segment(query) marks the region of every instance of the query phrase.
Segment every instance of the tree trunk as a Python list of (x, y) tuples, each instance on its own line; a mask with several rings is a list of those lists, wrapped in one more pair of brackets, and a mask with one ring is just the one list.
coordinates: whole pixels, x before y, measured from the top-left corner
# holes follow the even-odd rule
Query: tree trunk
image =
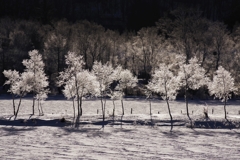
[(151, 100), (149, 99), (150, 110), (150, 114), (151, 122), (153, 122), (152, 119), (152, 111)]
[(73, 114), (73, 121), (75, 118), (75, 113), (76, 115), (75, 111), (74, 98), (72, 99), (73, 105), (73, 112), (74, 116)]
[(168, 106), (168, 110), (171, 122), (171, 130), (169, 131), (172, 131), (173, 127), (173, 119), (171, 113), (169, 104), (168, 99), (166, 99), (167, 105)]
[(41, 115), (40, 106), (40, 100), (38, 98), (38, 105), (39, 117)]
[[(73, 106), (73, 119), (72, 126), (74, 126), (75, 118), (76, 113), (75, 108), (74, 98), (72, 98)], [(76, 127), (76, 126), (75, 125), (75, 127)]]
[(191, 119), (189, 115), (188, 104), (188, 99), (187, 86), (185, 89), (185, 97), (186, 107), (187, 115), (190, 121), (191, 121)]
[(82, 116), (82, 95), (80, 98), (80, 116)]
[(33, 100), (32, 111), (32, 115), (36, 114), (35, 113), (35, 98), (33, 96)]
[(15, 116), (14, 120), (16, 120), (19, 110), (21, 104), (22, 96), (20, 96), (20, 98), (17, 110)]
[(122, 115), (124, 115), (124, 110), (123, 99), (121, 99), (122, 111)]
[(224, 103), (224, 107), (225, 119), (227, 120), (226, 105), (226, 99), (225, 97)]
[(152, 115), (151, 102), (151, 100), (149, 100), (150, 110), (150, 117)]
[(172, 117), (169, 104), (168, 99), (166, 99), (167, 104), (168, 108), (168, 110), (171, 121), (173, 120)]
[(12, 93), (13, 105), (13, 112), (15, 116), (16, 114), (15, 103), (15, 99), (13, 94)]
[(122, 121), (124, 114), (124, 108), (123, 103), (123, 99), (121, 99), (122, 109), (121, 124), (121, 128), (122, 126)]
[(80, 114), (80, 106), (79, 102), (80, 98), (79, 100), (79, 95), (77, 95), (77, 106), (78, 112), (77, 116), (81, 115)]
[(113, 122), (115, 119), (115, 104), (113, 99), (113, 107), (114, 105), (113, 112)]
[(43, 117), (44, 114), (41, 102), (40, 103), (41, 114)]
[[(78, 112), (77, 117), (75, 123), (75, 127), (78, 128), (79, 126), (80, 118), (81, 114), (80, 107), (80, 98), (78, 94), (77, 93), (77, 106)], [(76, 92), (78, 93), (78, 91)]]
[(104, 109), (102, 96), (101, 95), (101, 100), (102, 112), (103, 124), (105, 120), (105, 113)]

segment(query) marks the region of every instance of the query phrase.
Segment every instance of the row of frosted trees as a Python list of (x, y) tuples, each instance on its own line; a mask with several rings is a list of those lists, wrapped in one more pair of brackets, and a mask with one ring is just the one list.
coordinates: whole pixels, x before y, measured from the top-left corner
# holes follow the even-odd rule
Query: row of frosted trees
[[(114, 67), (108, 62), (104, 64), (100, 62), (95, 61), (91, 71), (84, 68), (84, 61), (83, 56), (78, 55), (74, 52), (69, 52), (65, 57), (66, 68), (61, 72), (59, 74), (57, 81), (58, 86), (64, 86), (62, 91), (66, 98), (71, 99), (73, 103), (74, 119), (77, 114), (76, 122), (78, 122), (83, 113), (82, 108), (82, 99), (87, 96), (100, 98), (101, 102), (103, 123), (105, 120), (105, 114), (106, 100), (109, 96), (113, 101), (113, 115), (115, 115), (115, 105), (114, 100), (119, 99), (121, 100), (122, 108), (122, 118), (124, 114), (124, 107), (123, 100), (125, 89), (132, 87), (136, 87), (138, 82), (137, 78), (128, 70), (123, 68), (119, 65)], [(226, 103), (229, 98), (231, 98), (231, 93), (235, 92), (234, 81), (230, 73), (221, 66), (220, 65), (213, 77), (209, 77), (205, 74), (206, 72), (196, 57), (192, 58), (186, 63), (186, 57), (182, 55), (175, 55), (176, 63), (170, 64), (164, 63), (160, 63), (153, 74), (152, 78), (144, 88), (147, 98), (150, 98), (155, 93), (160, 95), (162, 99), (166, 101), (171, 121), (172, 122), (172, 117), (169, 102), (171, 100), (175, 100), (179, 90), (183, 88), (185, 94), (187, 117), (191, 120), (188, 109), (189, 90), (196, 90), (203, 86), (207, 86), (210, 94), (223, 101), (224, 102), (225, 120), (226, 118)], [(41, 54), (39, 54), (37, 50), (34, 50), (29, 52), (30, 59), (23, 60), (23, 64), (26, 68), (22, 74), (15, 70), (5, 70), (3, 73), (8, 80), (4, 83), (10, 85), (9, 91), (13, 97), (13, 112), (16, 119), (21, 103), (22, 97), (29, 93), (33, 93), (33, 104), (32, 108), (34, 113), (35, 99), (38, 103), (39, 114), (43, 114), (41, 106), (41, 101), (46, 99), (49, 92), (47, 75), (44, 72), (44, 65)], [(16, 107), (15, 100), (16, 96), (21, 97)]]

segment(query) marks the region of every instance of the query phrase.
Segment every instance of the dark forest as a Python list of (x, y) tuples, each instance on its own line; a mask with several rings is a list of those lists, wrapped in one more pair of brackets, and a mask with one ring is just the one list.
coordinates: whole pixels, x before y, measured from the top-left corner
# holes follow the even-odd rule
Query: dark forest
[(95, 22), (109, 29), (124, 31), (122, 30), (136, 31), (143, 27), (147, 27), (155, 25), (155, 22), (160, 18), (179, 7), (189, 7), (201, 10), (203, 12), (202, 17), (208, 18), (209, 20), (216, 21), (222, 21), (230, 27), (234, 27), (235, 23), (240, 21), (240, 1), (236, 0), (164, 0), (90, 0), (86, 1), (82, 0), (33, 0), (0, 0), (0, 18), (9, 17), (14, 20), (19, 19), (32, 20), (37, 21), (43, 24), (51, 24), (53, 20), (55, 21), (63, 19), (66, 19), (70, 22), (75, 22), (79, 20), (86, 20)]
[[(197, 57), (202, 66), (206, 71), (206, 75), (212, 78), (219, 66), (222, 66), (229, 71), (234, 78), (236, 87), (240, 85), (239, 75), (240, 59), (240, 15), (240, 1), (236, 0), (197, 0), (193, 1), (187, 0), (171, 0), (167, 1), (161, 0), (109, 0), (101, 1), (95, 0), (83, 1), (71, 0), (67, 1), (63, 0), (14, 0), (8, 1), (4, 0), (0, 0), (0, 73), (0, 85), (2, 86), (6, 80), (3, 74), (4, 70), (14, 69), (23, 72), (25, 68), (22, 64), (22, 61), (29, 58), (28, 52), (35, 49), (42, 55), (45, 66), (45, 71), (48, 77), (50, 90), (54, 93), (59, 93), (60, 89), (56, 87), (56, 82), (59, 72), (63, 71), (66, 66), (65, 61), (65, 57), (69, 51), (73, 52), (84, 57), (85, 64), (84, 68), (91, 71), (95, 61), (100, 61), (103, 63), (111, 63), (113, 67), (120, 65), (125, 69), (129, 69), (139, 80), (139, 88), (143, 87), (151, 78), (151, 76), (160, 63), (174, 64), (177, 60), (173, 57), (178, 54), (186, 56), (186, 62), (192, 58)], [(205, 89), (200, 89), (199, 91), (191, 93), (204, 97), (205, 93)], [(7, 91), (6, 85), (3, 86), (2, 93)], [(139, 90), (130, 94), (143, 94)]]

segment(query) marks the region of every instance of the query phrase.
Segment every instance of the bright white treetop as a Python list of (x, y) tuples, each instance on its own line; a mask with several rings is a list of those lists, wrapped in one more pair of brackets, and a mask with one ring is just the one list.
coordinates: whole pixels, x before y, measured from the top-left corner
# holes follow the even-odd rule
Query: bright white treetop
[(32, 90), (32, 85), (31, 87), (33, 75), (34, 74), (25, 72), (21, 74), (18, 73), (20, 72), (13, 70), (15, 71), (8, 70), (7, 72), (6, 69), (3, 73), (8, 80), (4, 83), (10, 85), (10, 89), (7, 91), (15, 95), (21, 96), (21, 97)]
[(88, 94), (95, 95), (99, 95), (98, 88), (99, 88), (99, 84), (97, 80), (96, 81), (96, 76), (95, 76), (91, 73), (85, 70), (81, 71), (83, 72), (78, 72), (76, 75), (76, 77), (73, 76), (66, 84), (64, 87), (63, 93), (68, 99), (76, 97), (77, 94), (81, 96), (79, 97), (82, 97)]
[(43, 68), (44, 66), (44, 64), (42, 60), (42, 56), (39, 54), (37, 50), (31, 50), (33, 51), (29, 51), (29, 53), (30, 59), (26, 59), (22, 61), (24, 62), (22, 62), (25, 67), (26, 67), (26, 71), (36, 72), (37, 71)]
[(121, 71), (118, 78), (119, 79), (119, 83), (118, 87), (121, 91), (122, 90), (128, 87), (134, 87), (136, 86), (138, 81), (136, 77), (134, 76), (133, 75), (128, 69), (125, 69)]
[(179, 77), (173, 75), (172, 71), (169, 69), (171, 69), (171, 65), (160, 64), (158, 69), (156, 69), (153, 75), (153, 77), (152, 79), (147, 86), (148, 90), (153, 91), (151, 92), (159, 93), (164, 100), (172, 100), (176, 99), (177, 93), (178, 88), (179, 90), (179, 84), (180, 80)]
[[(25, 67), (26, 67), (25, 72), (21, 75), (28, 77), (28, 81), (29, 80), (28, 85), (32, 84), (31, 85), (32, 87), (31, 91), (33, 91), (38, 97), (39, 99), (42, 95), (43, 96), (42, 98), (46, 97), (46, 95), (49, 91), (47, 90), (48, 84), (49, 84), (47, 79), (48, 79), (44, 71), (44, 64), (42, 58), (42, 57), (38, 52), (37, 50), (31, 50), (33, 51), (29, 51), (29, 53), (30, 59), (26, 59), (22, 62)], [(29, 79), (30, 77), (32, 78), (30, 79)]]
[(205, 76), (205, 72), (204, 68), (201, 67), (199, 61), (198, 63), (198, 59), (195, 57), (190, 59), (188, 64), (185, 63), (185, 58), (184, 56), (180, 56), (179, 58), (178, 56), (179, 62), (179, 67), (180, 67), (178, 75), (181, 80), (181, 85), (186, 87), (187, 91), (189, 89), (198, 89), (202, 86), (206, 84), (208, 82), (208, 78)]
[(70, 79), (71, 79), (72, 76), (76, 77), (77, 73), (81, 72), (82, 70), (83, 72), (83, 65), (85, 64), (83, 60), (83, 56), (79, 56), (74, 52), (67, 52), (69, 53), (65, 56), (65, 60), (68, 67), (62, 72), (58, 73), (60, 74), (58, 84), (61, 85), (66, 84), (66, 85), (69, 83), (65, 81), (68, 81)]
[(92, 71), (97, 78), (98, 81), (100, 85), (100, 91), (103, 92), (107, 91), (109, 88), (111, 83), (115, 80), (115, 75), (114, 77), (115, 73), (114, 70), (111, 64), (108, 63), (104, 64), (100, 63), (102, 62), (94, 62), (93, 68)]
[(85, 64), (82, 56), (78, 56), (76, 53), (72, 52), (67, 52), (69, 53), (65, 56), (66, 60), (66, 64), (69, 66), (63, 71), (65, 72), (60, 72), (60, 74), (58, 84), (60, 85), (64, 85), (64, 88), (63, 92), (65, 96), (69, 99), (74, 98), (78, 95), (81, 97), (85, 96), (86, 94), (90, 94), (94, 95), (98, 94), (97, 90), (99, 87), (99, 83), (96, 81), (96, 77), (91, 73), (86, 70), (83, 69), (83, 65)]
[(215, 75), (213, 77), (213, 81), (209, 83), (208, 87), (210, 95), (214, 95), (216, 99), (217, 98), (218, 98), (223, 101), (226, 101), (231, 98), (231, 94), (229, 93), (236, 91), (236, 89), (234, 85), (234, 80), (229, 72), (226, 70), (221, 66), (219, 66), (218, 70), (217, 70)]
[(4, 86), (5, 84), (10, 85), (10, 89), (7, 91), (14, 94), (13, 91), (13, 86), (17, 84), (14, 84), (20, 80), (20, 76), (18, 71), (14, 70), (13, 71), (11, 70), (4, 70), (3, 75), (4, 73), (4, 76), (8, 79), (5, 83)]

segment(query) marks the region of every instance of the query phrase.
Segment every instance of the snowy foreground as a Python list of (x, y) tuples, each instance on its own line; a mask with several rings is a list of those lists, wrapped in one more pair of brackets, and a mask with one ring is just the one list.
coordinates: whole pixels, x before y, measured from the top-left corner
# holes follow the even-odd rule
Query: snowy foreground
[[(150, 121), (149, 110), (149, 103), (143, 99), (126, 99), (124, 102), (126, 115), (123, 118), (124, 122), (122, 126), (109, 124), (103, 128), (96, 122), (101, 122), (101, 108), (99, 100), (85, 100), (83, 103), (83, 116), (81, 120), (82, 123), (78, 129), (72, 127), (69, 123), (72, 119), (73, 110), (71, 101), (66, 101), (61, 98), (57, 100), (56, 99), (48, 100), (43, 104), (44, 116), (40, 116), (34, 115), (29, 119), (31, 111), (32, 100), (25, 98), (19, 112), (19, 118), (15, 121), (9, 119), (12, 114), (12, 103), (11, 98), (0, 97), (0, 155), (1, 159), (217, 159), (240, 159), (240, 129), (201, 129), (197, 128), (193, 129), (188, 128), (183, 124), (187, 119), (185, 112), (185, 105), (183, 101), (177, 101), (169, 103), (173, 114), (173, 119), (177, 120), (173, 127), (172, 133), (168, 122), (169, 117), (166, 105), (163, 101), (156, 100), (152, 102), (153, 121), (159, 122), (154, 125), (146, 125)], [(215, 101), (190, 101), (189, 108), (191, 117), (195, 119), (201, 118), (203, 114), (203, 108), (206, 102), (208, 105), (210, 119), (223, 119), (224, 116), (222, 103)], [(239, 101), (229, 101), (227, 108), (229, 119), (240, 120), (239, 109)], [(112, 119), (111, 114), (113, 106), (111, 101), (107, 101), (107, 114), (108, 120)], [(121, 115), (121, 109), (120, 102), (116, 101), (116, 115)], [(68, 122), (63, 123), (59, 120), (64, 117)], [(212, 115), (212, 109), (214, 109), (214, 113)], [(137, 123), (127, 123), (135, 121)], [(133, 113), (130, 114), (132, 108)]]

